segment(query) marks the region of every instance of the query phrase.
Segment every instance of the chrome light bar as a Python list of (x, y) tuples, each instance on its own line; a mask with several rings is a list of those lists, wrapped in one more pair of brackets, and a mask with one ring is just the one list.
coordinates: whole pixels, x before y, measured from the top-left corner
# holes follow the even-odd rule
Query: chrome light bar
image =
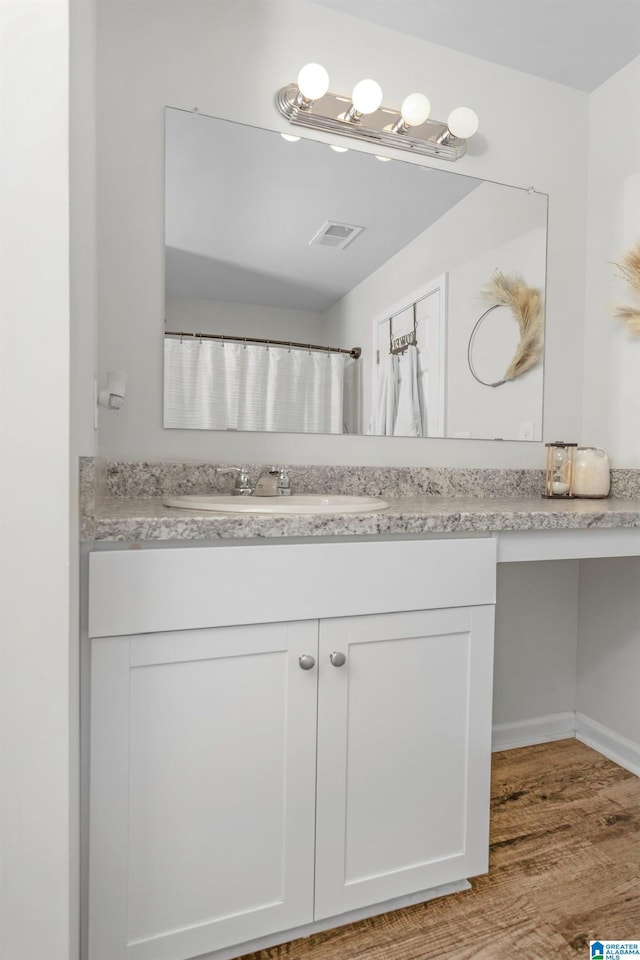
[(447, 123), (427, 119), (418, 127), (405, 127), (400, 112), (382, 106), (372, 112), (365, 114), (354, 113), (351, 98), (328, 92), (314, 100), (305, 98), (297, 85), (293, 84), (279, 89), (276, 98), (277, 110), (293, 125), (323, 131), (409, 152), (453, 162), (463, 156), (466, 150), (466, 140), (455, 136), (451, 131)]

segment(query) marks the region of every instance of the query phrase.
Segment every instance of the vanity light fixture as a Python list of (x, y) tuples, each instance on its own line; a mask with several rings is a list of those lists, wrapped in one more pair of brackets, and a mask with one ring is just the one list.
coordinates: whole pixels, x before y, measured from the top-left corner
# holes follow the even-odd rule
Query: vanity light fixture
[(310, 109), (314, 101), (321, 98), (327, 93), (329, 85), (329, 77), (326, 69), (319, 64), (314, 63), (310, 63), (302, 67), (298, 75), (297, 82), (298, 86), (297, 105), (299, 109), (306, 110)]
[(346, 122), (355, 123), (360, 123), (365, 115), (371, 114), (378, 110), (382, 102), (382, 90), (375, 80), (365, 79), (356, 84), (353, 90), (351, 104), (345, 116)]
[(438, 143), (443, 144), (448, 144), (454, 142), (458, 139), (465, 140), (469, 138), (477, 131), (479, 123), (478, 118), (474, 111), (466, 107), (457, 107), (449, 115), (447, 122), (447, 130), (438, 137)]
[(405, 98), (399, 111), (382, 106), (382, 90), (375, 80), (362, 80), (354, 87), (351, 98), (329, 92), (329, 78), (326, 70), (319, 64), (311, 63), (304, 66), (298, 74), (297, 83), (280, 88), (276, 97), (276, 104), (279, 111), (291, 124), (360, 139), (377, 144), (454, 162), (465, 153), (467, 140), (478, 130), (478, 117), (469, 107), (458, 107), (451, 112), (446, 123), (430, 119), (431, 103), (423, 93), (412, 93)]
[(405, 133), (412, 127), (422, 125), (429, 117), (431, 110), (431, 104), (428, 98), (424, 94), (418, 93), (414, 93), (407, 96), (401, 105), (400, 118), (392, 125), (391, 130), (395, 133)]

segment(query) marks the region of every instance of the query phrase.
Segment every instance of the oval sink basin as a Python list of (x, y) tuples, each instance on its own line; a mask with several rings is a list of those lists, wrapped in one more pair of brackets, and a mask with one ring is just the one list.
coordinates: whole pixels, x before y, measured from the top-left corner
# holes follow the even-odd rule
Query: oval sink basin
[(163, 499), (163, 505), (194, 510), (230, 513), (269, 514), (336, 514), (369, 512), (384, 509), (389, 505), (381, 498), (352, 495), (303, 495), (284, 497), (263, 497), (223, 495), (182, 495)]

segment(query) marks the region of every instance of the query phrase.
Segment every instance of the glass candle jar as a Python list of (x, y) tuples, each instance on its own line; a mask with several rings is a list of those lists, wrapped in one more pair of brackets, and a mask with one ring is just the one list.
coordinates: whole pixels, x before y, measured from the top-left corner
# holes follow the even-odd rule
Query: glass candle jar
[(547, 455), (545, 485), (544, 496), (550, 498), (573, 498), (573, 466), (574, 454), (577, 447), (576, 443), (559, 442), (546, 443)]
[(608, 496), (610, 488), (610, 468), (608, 454), (602, 448), (578, 446), (575, 451), (573, 469), (573, 481), (572, 488), (574, 496), (582, 498), (603, 498)]

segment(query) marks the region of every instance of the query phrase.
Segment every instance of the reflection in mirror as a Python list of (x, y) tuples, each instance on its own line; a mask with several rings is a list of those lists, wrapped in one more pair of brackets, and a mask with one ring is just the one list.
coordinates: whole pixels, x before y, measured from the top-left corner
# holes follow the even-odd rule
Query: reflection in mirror
[[(518, 275), (543, 298), (545, 283), (547, 199), (544, 195), (395, 159), (388, 162), (352, 147), (338, 154), (326, 144), (302, 138), (294, 143), (273, 132), (170, 108), (166, 112), (165, 252), (166, 256), (164, 427), (394, 436), (542, 439), (542, 360), (498, 391), (482, 384), (471, 373), (467, 354), (469, 339), (479, 316), (488, 308), (481, 292), (496, 271)], [(503, 318), (474, 339), (474, 365), (480, 370), (504, 369), (519, 345), (518, 322), (502, 307)]]
[[(504, 374), (517, 348), (518, 332), (513, 322), (513, 317), (508, 309), (503, 305), (495, 303), (482, 312), (474, 326), (470, 336), (467, 351), (470, 370), (477, 382), (484, 386), (497, 387), (505, 383)], [(480, 363), (474, 363), (474, 352), (480, 357)]]

